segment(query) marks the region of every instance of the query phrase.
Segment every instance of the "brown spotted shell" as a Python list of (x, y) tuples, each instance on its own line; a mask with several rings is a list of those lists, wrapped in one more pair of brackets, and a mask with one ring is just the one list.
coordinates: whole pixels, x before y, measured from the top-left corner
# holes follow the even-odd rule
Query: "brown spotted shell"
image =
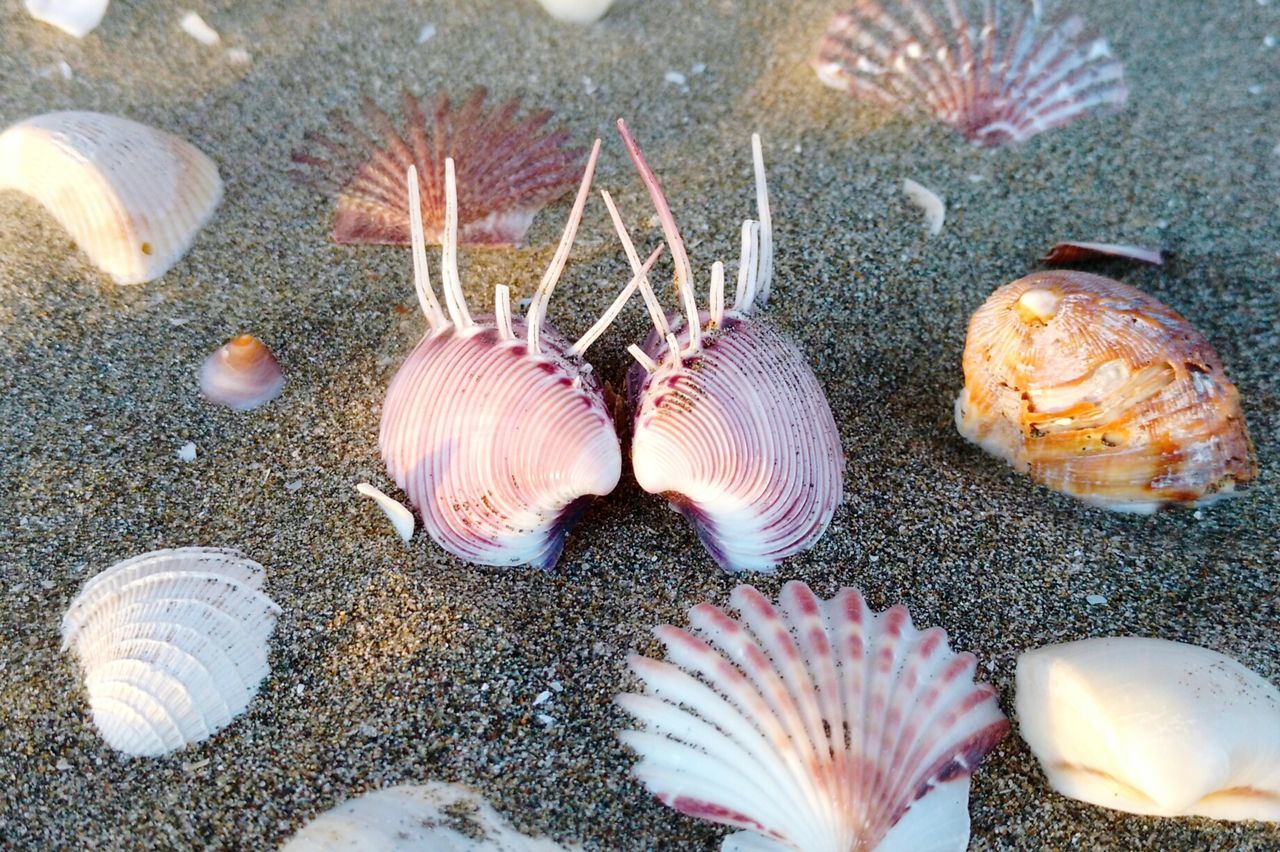
[(1104, 277), (1075, 271), (1038, 272), (997, 289), (971, 318), (963, 360), (965, 386), (956, 400), (955, 419), (961, 435), (1039, 482), (1092, 504), (1115, 510), (1148, 513), (1169, 504), (1201, 505), (1238, 490), (1255, 477), (1257, 469), (1238, 396), (1210, 343), (1178, 313), (1135, 288)]

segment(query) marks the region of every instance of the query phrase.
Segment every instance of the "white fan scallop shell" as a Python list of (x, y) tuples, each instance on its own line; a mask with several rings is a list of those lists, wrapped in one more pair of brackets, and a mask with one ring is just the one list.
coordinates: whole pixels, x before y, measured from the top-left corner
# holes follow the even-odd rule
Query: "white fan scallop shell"
[(260, 591), (264, 576), (262, 566), (228, 549), (184, 548), (151, 552), (116, 564), (88, 581), (70, 605), (62, 621), (63, 650), (70, 648), (79, 662), (95, 725), (110, 746), (132, 756), (158, 756), (200, 741), (222, 729), (246, 708), (269, 671), (267, 643), (280, 609)]
[(120, 117), (90, 112), (56, 112), (33, 117), (12, 126), (0, 134), (0, 189), (16, 189), (36, 199), (59, 221), (94, 264), (119, 284), (138, 284), (159, 278), (184, 256), (196, 234), (211, 215), (222, 197), (222, 184), (215, 163), (189, 143), (169, 133)]
[[(753, 141), (759, 222), (744, 222), (742, 259), (733, 307), (725, 308), (723, 265), (713, 265), (709, 311), (699, 311), (694, 298), (691, 268), (673, 217), (659, 184), (622, 123), (623, 136), (659, 215), (676, 268), (676, 288), (684, 305), (683, 316), (665, 317), (644, 283), (654, 325), (643, 346), (631, 348), (637, 360), (627, 379), (633, 418), (632, 464), (637, 481), (647, 492), (664, 495), (694, 526), (708, 553), (726, 571), (772, 571), (784, 559), (812, 547), (825, 531), (842, 499), (844, 458), (838, 429), (822, 388), (797, 346), (765, 320), (752, 314), (755, 304), (766, 301), (772, 277), (772, 236), (762, 153), (758, 135)], [(638, 258), (615, 209), (615, 227), (637, 272)]]
[(549, 840), (529, 837), (519, 833), (478, 794), (460, 785), (429, 782), (421, 785), (401, 785), (372, 792), (340, 804), (303, 827), (282, 847), (281, 852), (337, 852), (341, 850), (360, 850), (364, 852), (385, 852), (417, 850), (424, 852), (556, 852), (565, 848)]
[(819, 600), (803, 582), (784, 585), (777, 608), (752, 586), (737, 586), (730, 598), (738, 619), (705, 602), (690, 610), (690, 631), (667, 625), (654, 630), (666, 647), (669, 663), (633, 655), (629, 664), (646, 685), (646, 693), (620, 695), (619, 704), (639, 720), (643, 730), (622, 732), (621, 739), (640, 755), (634, 774), (659, 800), (683, 813), (746, 830), (725, 838), (724, 850), (803, 850), (807, 852), (846, 852), (851, 849), (964, 850), (969, 836), (968, 797), (970, 773), (1009, 730), (990, 685), (974, 683), (975, 657), (951, 652), (942, 628), (916, 629), (903, 605), (873, 614), (858, 591), (846, 587), (830, 600)]
[(1280, 690), (1230, 657), (1202, 647), (1154, 638), (1108, 637), (1051, 645), (1026, 652), (1018, 659), (1016, 679), (1019, 732), (1034, 752), (1055, 791), (1101, 806), (1135, 813), (1165, 816), (1196, 815), (1219, 819), (1280, 821)]

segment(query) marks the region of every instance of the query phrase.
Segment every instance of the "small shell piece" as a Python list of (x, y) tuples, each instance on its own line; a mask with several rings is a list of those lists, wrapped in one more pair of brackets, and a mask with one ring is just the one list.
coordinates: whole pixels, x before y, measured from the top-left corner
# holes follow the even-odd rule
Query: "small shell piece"
[(210, 737), (244, 711), (269, 672), (267, 643), (281, 609), (262, 593), (263, 567), (233, 551), (207, 548), (160, 550), (120, 562), (88, 581), (69, 607), (62, 621), (63, 649), (71, 648), (80, 665), (95, 726), (110, 746), (131, 756), (158, 756)]
[(581, 168), (582, 149), (568, 148), (569, 132), (544, 129), (552, 114), (545, 110), (517, 120), (521, 104), (514, 99), (495, 109), (485, 108), (485, 89), (479, 89), (457, 110), (451, 108), (448, 98), (440, 96), (428, 119), (418, 99), (408, 92), (402, 92), (403, 132), (372, 101), (364, 100), (364, 112), (381, 141), (372, 140), (347, 119), (335, 118), (336, 128), (354, 141), (350, 148), (316, 133), (307, 133), (307, 141), (326, 151), (326, 158), (295, 151), (293, 161), (313, 169), (319, 178), (308, 181), (338, 189), (338, 200), (330, 239), (341, 244), (411, 244), (405, 174), (411, 164), (418, 174), (420, 207), (428, 244), (442, 244), (445, 220), (445, 158), (456, 160), (460, 244), (519, 245), (538, 210), (573, 188)]
[(1238, 491), (1256, 476), (1257, 468), (1236, 389), (1229, 381), (1213, 348), (1185, 319), (1155, 299), (1126, 284), (1080, 271), (1053, 271), (1034, 274), (997, 289), (971, 318), (964, 356), (965, 386), (955, 402), (956, 426), (964, 437), (1041, 483), (1091, 504), (1118, 511), (1149, 513), (1169, 504), (1202, 505)]
[[(457, 268), (458, 211), (453, 160), (446, 159), (446, 219), (441, 272), (448, 318), (441, 309), (428, 278), (414, 167), (408, 169), (409, 208), (413, 218), (415, 287), (430, 330), (391, 379), (383, 407), (379, 445), (389, 474), (421, 514), (425, 529), (442, 548), (470, 562), (491, 565), (531, 564), (549, 570), (558, 561), (567, 532), (591, 498), (611, 493), (621, 475), (621, 450), (603, 388), (582, 357), (638, 288), (639, 277), (626, 287), (602, 318), (571, 346), (546, 323), (547, 304), (567, 260), (586, 203), (599, 149), (596, 141), (561, 241), (524, 318), (512, 317), (508, 287), (500, 284), (495, 291), (495, 315), (471, 318)], [(642, 269), (647, 270), (659, 255), (656, 250)]]
[(912, 202), (924, 212), (926, 228), (930, 236), (937, 236), (941, 231), (945, 222), (946, 206), (942, 199), (933, 191), (911, 179), (903, 179), (903, 191)]
[(362, 482), (355, 486), (357, 492), (374, 500), (384, 513), (392, 525), (397, 534), (406, 544), (410, 542), (415, 526), (414, 517), (411, 511), (395, 500), (371, 484)]
[(964, 850), (969, 836), (968, 795), (971, 772), (1009, 731), (992, 686), (974, 683), (975, 657), (951, 652), (942, 628), (915, 629), (904, 605), (873, 614), (857, 589), (843, 588), (832, 600), (819, 600), (805, 584), (793, 581), (785, 584), (777, 607), (751, 586), (738, 586), (729, 597), (738, 619), (705, 602), (689, 610), (690, 632), (667, 624), (654, 631), (666, 647), (669, 663), (634, 655), (628, 662), (647, 687), (644, 695), (620, 695), (617, 702), (640, 722), (643, 730), (623, 732), (619, 738), (641, 756), (634, 774), (661, 802), (683, 813), (746, 830), (724, 839), (724, 850), (793, 850), (841, 852), (857, 849)]
[(383, 789), (346, 801), (318, 817), (301, 829), (281, 848), (281, 852), (339, 852), (345, 850), (420, 850), (424, 852), (560, 852), (565, 848), (549, 840), (529, 837), (518, 832), (478, 793), (461, 785), (429, 782), (421, 785), (401, 785)]
[(202, 365), (199, 374), (201, 392), (211, 402), (241, 411), (252, 410), (278, 397), (282, 391), (285, 381), (277, 360), (262, 342), (249, 334), (237, 336), (209, 355)]
[(222, 183), (214, 162), (189, 143), (171, 134), (123, 118), (91, 112), (55, 112), (31, 118), (14, 125), (0, 135), (0, 189), (17, 189), (40, 201), (66, 229), (92, 262), (119, 284), (145, 283), (161, 276), (183, 257), (200, 228), (210, 217), (222, 197)]
[(1016, 667), (1016, 703), (1020, 732), (1037, 757), (1053, 788), (1064, 795), (1106, 807), (1141, 814), (1165, 816), (1195, 815), (1219, 819), (1280, 821), (1280, 690), (1236, 661), (1217, 652), (1197, 646), (1152, 638), (1108, 637), (1043, 647), (1021, 654)]
[[(677, 290), (684, 314), (667, 318), (645, 282), (643, 288), (654, 326), (643, 346), (631, 348), (636, 360), (627, 379), (633, 417), (632, 463), (637, 481), (647, 492), (664, 495), (693, 525), (712, 558), (727, 571), (773, 571), (781, 560), (810, 548), (822, 536), (842, 499), (843, 456), (839, 433), (822, 389), (797, 346), (766, 321), (751, 314), (756, 303), (766, 301), (772, 277), (772, 236), (760, 138), (753, 137), (759, 222), (745, 221), (737, 292), (732, 308), (724, 307), (724, 267), (713, 264), (709, 311), (698, 311), (693, 290), (692, 271), (673, 217), (659, 184), (622, 122), (618, 124), (659, 216), (674, 259)], [(636, 272), (640, 261), (615, 209), (615, 226)]]
[(1123, 259), (1158, 266), (1163, 265), (1163, 257), (1159, 250), (1127, 245), (1090, 242), (1069, 242), (1056, 243), (1040, 260), (1044, 263), (1054, 265), (1064, 264), (1085, 263), (1098, 260)]
[(109, 0), (25, 0), (26, 10), (32, 17), (56, 27), (77, 38), (82, 38), (98, 26), (107, 11)]
[(1042, 26), (1037, 3), (1013, 1), (1018, 12), (1009, 12), (1010, 0), (866, 0), (832, 19), (812, 63), (822, 83), (860, 98), (901, 111), (924, 110), (977, 144), (992, 146), (1021, 142), (1041, 132), (1067, 123), (1099, 107), (1121, 108), (1128, 96), (1121, 63), (1112, 57), (1106, 39), (1083, 37), (1084, 23), (1072, 15), (1055, 24)]
[(558, 20), (571, 23), (586, 24), (595, 22), (605, 15), (608, 10), (613, 4), (614, 0), (537, 0), (549, 15)]

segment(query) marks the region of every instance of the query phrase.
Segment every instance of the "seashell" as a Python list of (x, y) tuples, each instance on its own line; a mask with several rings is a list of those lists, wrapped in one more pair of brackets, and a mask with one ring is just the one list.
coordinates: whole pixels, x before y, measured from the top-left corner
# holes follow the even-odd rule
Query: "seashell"
[(571, 23), (586, 24), (595, 22), (604, 16), (615, 0), (537, 0), (549, 15), (558, 20)]
[(479, 794), (464, 786), (439, 782), (429, 782), (419, 785), (400, 785), (375, 791), (347, 801), (318, 817), (301, 829), (281, 848), (281, 852), (336, 852), (340, 850), (421, 850), (425, 852), (557, 852), (566, 848), (549, 840), (529, 837), (518, 832)]
[(415, 525), (413, 513), (401, 504), (371, 484), (362, 482), (355, 486), (357, 492), (374, 500), (384, 513), (398, 535), (407, 545), (411, 540)]
[[(414, 166), (408, 172), (409, 209), (413, 219), (415, 287), (430, 330), (393, 377), (384, 402), (379, 444), (389, 474), (422, 516), (424, 528), (442, 548), (469, 562), (491, 565), (532, 564), (548, 570), (558, 561), (565, 535), (592, 497), (610, 493), (620, 478), (622, 453), (602, 386), (582, 357), (588, 346), (603, 333), (639, 285), (634, 279), (600, 320), (571, 346), (545, 320), (548, 302), (566, 262), (585, 206), (599, 150), (597, 140), (558, 248), (531, 301), (526, 318), (512, 317), (508, 287), (499, 284), (495, 292), (495, 315), (473, 319), (467, 307), (457, 267), (458, 206), (453, 161), (446, 159), (446, 218), (441, 272), (448, 319), (442, 312), (429, 282)], [(661, 246), (644, 265), (645, 270), (657, 259)]]
[(1065, 264), (1084, 263), (1098, 260), (1123, 259), (1158, 266), (1163, 265), (1163, 257), (1159, 250), (1127, 245), (1089, 242), (1058, 242), (1040, 259), (1044, 264)]
[(992, 146), (1021, 142), (1039, 133), (1070, 122), (1099, 107), (1121, 108), (1128, 97), (1121, 63), (1112, 56), (1106, 39), (1083, 36), (1084, 24), (1077, 15), (1043, 27), (1037, 3), (1015, 2), (1016, 14), (999, 0), (946, 0), (946, 4), (898, 0), (864, 0), (831, 20), (812, 63), (821, 82), (859, 98), (900, 111), (924, 110), (977, 144)]
[(926, 228), (930, 236), (937, 236), (941, 231), (945, 221), (946, 207), (944, 202), (937, 194), (920, 184), (910, 179), (903, 179), (903, 191), (913, 203), (924, 212)]
[(243, 334), (232, 339), (209, 355), (202, 365), (199, 374), (201, 392), (211, 402), (241, 411), (253, 410), (278, 397), (282, 391), (285, 379), (275, 358), (263, 343), (251, 335)]
[(109, 0), (25, 0), (25, 9), (33, 18), (56, 27), (77, 38), (82, 38), (98, 26), (105, 15), (109, 4)]
[(1098, 507), (1145, 514), (1173, 504), (1206, 505), (1243, 487), (1258, 473), (1236, 389), (1227, 378), (1213, 348), (1185, 319), (1153, 298), (1124, 283), (1074, 270), (1035, 273), (996, 290), (971, 318), (964, 356), (965, 387), (956, 399), (955, 421), (962, 436), (1043, 484)]
[(193, 11), (187, 11), (180, 21), (181, 28), (191, 37), (205, 46), (217, 46), (221, 41), (221, 35), (215, 30), (197, 13)]
[(319, 134), (307, 133), (306, 140), (326, 150), (330, 160), (295, 151), (293, 161), (316, 170), (319, 177), (308, 182), (339, 188), (331, 239), (340, 244), (409, 244), (411, 240), (405, 172), (413, 164), (419, 177), (420, 210), (429, 243), (442, 245), (445, 215), (444, 160), (455, 158), (459, 191), (459, 243), (485, 245), (519, 245), (539, 209), (565, 194), (576, 182), (583, 151), (567, 147), (569, 132), (544, 130), (552, 114), (544, 110), (517, 121), (520, 104), (516, 98), (493, 110), (484, 107), (485, 90), (480, 88), (456, 111), (445, 96), (438, 98), (429, 123), (419, 101), (407, 91), (403, 91), (404, 131), (398, 130), (389, 117), (367, 98), (363, 106), (368, 120), (383, 140), (376, 143), (348, 120), (335, 118), (336, 127), (354, 141), (350, 148)]
[(951, 652), (943, 629), (916, 630), (904, 605), (873, 614), (857, 589), (843, 588), (832, 600), (819, 600), (806, 584), (793, 581), (784, 585), (777, 608), (752, 586), (737, 586), (730, 598), (738, 619), (705, 602), (689, 610), (691, 632), (667, 624), (653, 631), (666, 647), (669, 663), (633, 655), (628, 664), (646, 685), (645, 694), (619, 695), (618, 704), (642, 723), (642, 730), (621, 732), (620, 739), (640, 756), (635, 776), (663, 803), (685, 814), (744, 829), (724, 839), (722, 850), (793, 850), (843, 852), (856, 849), (964, 850), (969, 836), (968, 795), (971, 772), (1009, 731), (992, 686), (974, 683), (975, 657)]
[(122, 561), (89, 580), (70, 605), (62, 621), (63, 650), (71, 647), (82, 671), (95, 726), (112, 748), (133, 756), (158, 756), (211, 737), (244, 711), (269, 672), (267, 643), (280, 609), (260, 591), (264, 576), (262, 566), (230, 550), (197, 547), (156, 551)]
[(1194, 815), (1226, 820), (1280, 820), (1280, 690), (1233, 659), (1206, 648), (1160, 639), (1110, 636), (1048, 646), (1022, 653), (1017, 662), (1016, 701), (1020, 732), (1036, 756), (1055, 791), (1090, 803), (1133, 813), (1164, 816)]
[(41, 202), (68, 232), (93, 263), (119, 284), (141, 284), (158, 278), (180, 260), (221, 199), (223, 186), (215, 164), (194, 146), (169, 133), (119, 117), (89, 112), (55, 112), (27, 119), (0, 133), (0, 189), (17, 189)]
[[(632, 462), (637, 481), (647, 492), (664, 495), (694, 526), (709, 554), (725, 571), (773, 570), (782, 559), (810, 548), (823, 534), (842, 498), (843, 457), (839, 434), (821, 387), (796, 346), (768, 322), (751, 314), (756, 304), (766, 302), (772, 277), (772, 233), (759, 136), (752, 136), (759, 221), (743, 223), (743, 249), (734, 304), (725, 308), (723, 264), (712, 266), (709, 309), (701, 312), (696, 305), (690, 264), (662, 189), (621, 121), (619, 128), (658, 213), (675, 265), (676, 290), (683, 305), (683, 316), (665, 316), (644, 279), (642, 285), (654, 327), (642, 347), (630, 347), (637, 362), (628, 374), (628, 392), (633, 414)], [(640, 264), (623, 224), (606, 195), (618, 234), (636, 271)]]

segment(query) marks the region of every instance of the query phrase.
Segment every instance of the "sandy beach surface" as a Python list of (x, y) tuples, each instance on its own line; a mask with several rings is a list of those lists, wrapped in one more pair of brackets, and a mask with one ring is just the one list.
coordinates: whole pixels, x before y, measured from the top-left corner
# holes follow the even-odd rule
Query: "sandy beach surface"
[[(1024, 648), (1090, 636), (1140, 634), (1207, 645), (1280, 684), (1280, 214), (1280, 45), (1280, 2), (1074, 2), (1124, 61), (1133, 95), (1125, 112), (1078, 122), (1012, 149), (979, 150), (940, 126), (864, 106), (819, 85), (806, 62), (837, 2), (624, 0), (597, 26), (556, 24), (531, 0), (428, 2), (187, 3), (223, 35), (222, 47), (205, 47), (180, 30), (181, 7), (116, 0), (100, 27), (80, 42), (27, 17), (18, 0), (0, 3), (0, 126), (59, 108), (117, 113), (181, 134), (217, 160), (227, 195), (185, 259), (157, 282), (121, 288), (94, 269), (44, 208), (15, 192), (0, 195), (0, 848), (272, 848), (336, 802), (395, 783), (442, 779), (475, 786), (522, 830), (595, 849), (714, 849), (724, 831), (660, 807), (627, 773), (634, 759), (615, 739), (629, 722), (611, 700), (633, 685), (625, 654), (659, 651), (649, 631), (747, 580), (772, 596), (786, 579), (805, 579), (823, 596), (856, 584), (876, 609), (905, 601), (918, 624), (945, 626), (954, 648), (972, 651), (1012, 717), (1014, 661)], [(353, 484), (369, 480), (398, 497), (376, 449), (380, 406), (390, 377), (426, 327), (415, 303), (406, 248), (333, 246), (327, 238), (332, 200), (290, 178), (290, 153), (335, 110), (354, 114), (362, 94), (393, 110), (399, 88), (464, 97), (476, 86), (552, 110), (580, 143), (605, 139), (596, 186), (612, 191), (643, 247), (660, 239), (648, 202), (611, 124), (625, 116), (664, 183), (702, 283), (712, 260), (736, 258), (741, 219), (753, 214), (749, 132), (762, 133), (773, 199), (777, 273), (767, 315), (798, 342), (826, 390), (847, 452), (846, 501), (819, 545), (770, 576), (734, 577), (717, 570), (683, 520), (629, 478), (584, 515), (555, 573), (470, 567), (443, 553), (421, 530), (407, 549)], [(1247, 496), (1201, 511), (1131, 518), (1090, 509), (1038, 486), (963, 441), (951, 422), (967, 318), (993, 288), (1033, 270), (1046, 247), (1063, 238), (1139, 243), (1168, 250), (1164, 268), (1101, 267), (1181, 311), (1212, 341), (1240, 392), (1262, 470)], [(81, 584), (117, 560), (162, 546), (233, 546), (267, 566), (266, 592), (284, 609), (271, 648), (271, 674), (246, 714), (212, 739), (162, 759), (123, 759), (93, 729), (73, 660), (59, 651), (59, 618)], [(972, 849), (1278, 849), (1276, 825), (1135, 817), (1054, 795), (1022, 740), (1011, 735), (974, 775)], [(246, 416), (200, 399), (194, 373), (207, 353), (240, 331), (256, 334), (276, 352), (289, 378), (282, 398)], [(583, 331), (626, 280), (626, 261), (595, 198), (549, 314), (569, 336)], [(550, 258), (569, 204), (563, 200), (540, 213), (522, 249), (462, 251), (462, 276), (474, 311), (487, 312), (496, 282), (527, 298)], [(617, 385), (647, 321), (638, 300), (591, 354), (597, 371)], [(931, 240), (899, 186), (909, 176), (947, 199), (946, 228)], [(175, 457), (186, 441), (198, 447), (193, 463)], [(228, 61), (230, 47), (249, 51), (248, 65)]]

